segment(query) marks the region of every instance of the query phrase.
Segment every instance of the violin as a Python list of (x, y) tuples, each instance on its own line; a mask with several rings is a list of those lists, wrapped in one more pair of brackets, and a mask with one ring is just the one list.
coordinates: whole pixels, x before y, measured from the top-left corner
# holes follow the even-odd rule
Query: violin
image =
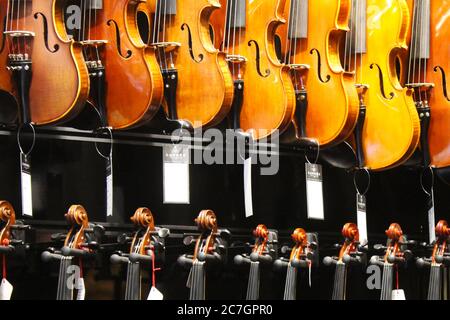
[(130, 219), (134, 224), (138, 230), (134, 234), (131, 241), (129, 253), (125, 254), (118, 252), (112, 255), (110, 259), (112, 263), (123, 263), (127, 264), (127, 274), (126, 281), (125, 300), (141, 300), (141, 275), (142, 265), (146, 265), (150, 264), (152, 268), (152, 276), (153, 286), (155, 286), (155, 278), (154, 273), (159, 270), (155, 265), (157, 258), (157, 253), (161, 254), (164, 247), (162, 238), (167, 236), (169, 232), (168, 229), (163, 229), (155, 227), (153, 215), (148, 208), (138, 208)]
[[(284, 11), (284, 16), (288, 18), (288, 23), (283, 25), (278, 29), (277, 34), (281, 41), (281, 59), (290, 69), (290, 74), (294, 87), (296, 99), (296, 108), (292, 123), (295, 140), (307, 137), (314, 138), (322, 147), (332, 146), (344, 141), (352, 133), (357, 121), (359, 108), (357, 91), (354, 86), (354, 73), (346, 72), (341, 65), (341, 53), (340, 48), (344, 46), (345, 35), (348, 30), (351, 0), (329, 1), (287, 0)], [(318, 16), (321, 22), (317, 23)]]
[(324, 265), (335, 265), (335, 273), (332, 300), (346, 300), (347, 282), (347, 275), (348, 267), (351, 262), (360, 262), (359, 241), (359, 231), (357, 225), (353, 223), (346, 223), (342, 230), (342, 235), (345, 239), (337, 257), (324, 257)]
[(11, 240), (11, 226), (15, 225), (16, 220), (15, 211), (13, 207), (9, 202), (5, 201), (0, 201), (0, 223), (1, 221), (0, 228), (0, 246), (9, 247)]
[(92, 0), (79, 0), (82, 13), (81, 23), (82, 27), (78, 35), (78, 40), (83, 46), (84, 57), (91, 79), (91, 88), (90, 103), (97, 108), (103, 125), (118, 129), (134, 128), (151, 120), (160, 108), (163, 96), (163, 81), (156, 55), (156, 49), (143, 42), (140, 35), (136, 18), (140, 5), (146, 2), (124, 0), (99, 2)]
[(190, 288), (189, 300), (205, 300), (206, 296), (205, 292), (206, 278), (206, 274), (205, 269), (207, 264), (213, 264), (223, 260), (222, 258), (219, 246), (219, 242), (217, 220), (215, 213), (211, 210), (202, 210), (199, 214), (195, 221), (196, 224), (201, 233), (200, 233), (195, 241), (195, 246), (193, 255), (183, 255), (179, 257), (178, 262), (182, 265), (190, 265), (190, 271), (187, 283), (187, 287)]
[(61, 1), (55, 0), (48, 1), (12, 0), (2, 1), (0, 9), (0, 17), (3, 29), (0, 42), (0, 60), (4, 64), (0, 71), (0, 90), (11, 93), (15, 98), (19, 107), (20, 122), (41, 125), (61, 123), (73, 119), (82, 109), (88, 97), (89, 89), (89, 80), (88, 71), (83, 59), (82, 46), (69, 38), (64, 27), (63, 7)]
[(422, 131), (420, 144), (423, 157), (424, 166), (445, 167), (450, 166), (450, 134), (447, 129), (450, 122), (450, 97), (447, 90), (447, 77), (450, 72), (449, 54), (447, 44), (450, 33), (450, 21), (448, 14), (450, 7), (450, 1), (432, 1), (408, 0), (412, 20), (412, 24), (409, 30), (409, 61), (404, 63), (408, 65), (406, 86), (414, 92), (413, 96), (420, 118)]
[(156, 0), (153, 22), (152, 46), (156, 49), (157, 56), (164, 82), (165, 89), (164, 93), (165, 99), (164, 108), (170, 120), (188, 120), (194, 128), (214, 126), (221, 122), (229, 112), (233, 98), (233, 82), (225, 59), (225, 55), (214, 47), (209, 32), (209, 18), (213, 11), (221, 7), (217, 0)]
[(403, 87), (400, 82), (402, 71), (402, 58), (405, 54), (407, 49), (406, 43), (407, 31), (410, 24), (410, 17), (405, 0), (352, 0), (352, 7), (350, 19), (350, 31), (346, 35), (342, 65), (346, 71), (355, 73), (356, 86), (359, 97), (359, 102), (363, 117), (356, 139), (358, 152), (364, 160), (360, 160), (364, 167), (373, 170), (385, 170), (402, 164), (411, 157), (419, 143), (420, 131), (419, 119), (413, 99), (413, 93), (411, 89)]
[(211, 22), (214, 32), (214, 41), (227, 56), (227, 60), (234, 80), (235, 94), (232, 110), (233, 125), (234, 129), (252, 130), (253, 139), (259, 139), (271, 136), (277, 129), (281, 133), (287, 129), (295, 111), (295, 95), (293, 85), (290, 79), (289, 68), (278, 61), (275, 46), (275, 36), (277, 28), (285, 22), (282, 16), (285, 0), (221, 0), (222, 9), (211, 17)]
[(446, 220), (440, 220), (437, 224), (435, 228), (436, 241), (432, 247), (432, 251), (431, 258), (419, 258), (416, 263), (419, 268), (430, 267), (430, 274), (427, 300), (442, 300), (443, 296), (446, 279), (445, 280), (444, 269), (450, 264), (449, 251), (450, 229)]
[(383, 267), (383, 271), (381, 293), (380, 300), (391, 300), (392, 296), (394, 281), (394, 274), (398, 290), (398, 267), (406, 263), (412, 257), (411, 251), (407, 249), (407, 245), (412, 243), (415, 241), (407, 241), (399, 224), (393, 222), (386, 231), (387, 238), (387, 246), (376, 245), (374, 249), (383, 249), (385, 253), (383, 256), (372, 256), (370, 263), (372, 264), (376, 264)]
[(289, 258), (289, 262), (287, 268), (286, 282), (285, 283), (284, 300), (296, 300), (297, 276), (297, 271), (299, 266), (301, 266), (301, 262), (312, 263), (306, 257), (308, 249), (308, 240), (307, 235), (305, 230), (301, 228), (296, 228), (292, 234), (291, 237), (295, 244), (292, 250)]

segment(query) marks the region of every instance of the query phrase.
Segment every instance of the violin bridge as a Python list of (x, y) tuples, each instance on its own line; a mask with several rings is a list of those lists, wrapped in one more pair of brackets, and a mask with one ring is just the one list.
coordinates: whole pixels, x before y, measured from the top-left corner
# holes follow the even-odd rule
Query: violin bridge
[(306, 64), (289, 64), (290, 69), (297, 70), (308, 70), (310, 69), (310, 65)]
[(3, 34), (12, 38), (25, 37), (35, 37), (35, 33), (31, 31), (17, 30), (13, 30), (15, 31), (4, 31)]
[(239, 55), (227, 55), (226, 57), (226, 61), (233, 63), (240, 63), (247, 62), (247, 58), (243, 56)]

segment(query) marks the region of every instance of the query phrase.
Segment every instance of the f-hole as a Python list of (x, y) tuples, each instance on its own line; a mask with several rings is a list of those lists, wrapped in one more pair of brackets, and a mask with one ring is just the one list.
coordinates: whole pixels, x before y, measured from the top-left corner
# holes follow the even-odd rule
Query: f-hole
[(110, 26), (113, 24), (115, 28), (116, 41), (116, 45), (117, 51), (120, 56), (125, 59), (129, 59), (132, 55), (132, 51), (131, 50), (127, 50), (126, 55), (123, 55), (122, 52), (121, 46), (120, 31), (118, 26), (116, 22), (112, 19), (111, 19), (107, 21), (107, 25)]
[(379, 74), (380, 90), (382, 94), (383, 97), (388, 100), (392, 100), (394, 98), (395, 94), (392, 92), (389, 93), (389, 97), (386, 96), (386, 94), (384, 86), (384, 76), (382, 71), (379, 65), (375, 63), (374, 63), (370, 65), (370, 69), (374, 69), (374, 66), (376, 66), (378, 70)]
[(447, 87), (447, 85), (446, 74), (444, 70), (441, 66), (437, 66), (435, 67), (434, 68), (434, 72), (440, 72), (441, 74), (442, 83), (443, 93), (444, 97), (448, 100), (446, 101), (450, 101), (448, 94)]
[(5, 47), (6, 37), (4, 34), (4, 33), (6, 30), (7, 17), (5, 16), (3, 23), (2, 34), (2, 39), (1, 43), (0, 52), (1, 53), (3, 52)]
[(317, 72), (319, 79), (322, 83), (327, 83), (331, 80), (331, 76), (329, 75), (330, 74), (326, 75), (326, 81), (322, 76), (322, 72), (321, 68), (322, 68), (321, 56), (320, 51), (314, 48), (310, 50), (310, 54), (313, 55), (315, 52), (317, 55)]
[(183, 23), (181, 27), (181, 29), (183, 32), (186, 28), (188, 32), (188, 42), (190, 55), (193, 61), (197, 63), (198, 63), (202, 62), (204, 57), (203, 54), (199, 54), (197, 59), (193, 51), (193, 49), (192, 44), (193, 46), (191, 31), (189, 26), (187, 23)]
[(268, 77), (270, 74), (271, 73), (269, 69), (267, 69), (264, 71), (264, 75), (261, 71), (260, 60), (260, 50), (259, 45), (256, 40), (251, 40), (248, 42), (248, 46), (252, 46), (253, 43), (255, 45), (256, 53), (256, 65), (257, 71), (260, 76), (264, 78)]
[(59, 45), (57, 44), (56, 43), (53, 47), (53, 49), (50, 49), (48, 42), (48, 22), (46, 17), (43, 13), (39, 12), (38, 12), (34, 14), (34, 18), (37, 19), (41, 16), (43, 21), (44, 35), (44, 39), (45, 45), (48, 51), (52, 53), (56, 53), (59, 49)]

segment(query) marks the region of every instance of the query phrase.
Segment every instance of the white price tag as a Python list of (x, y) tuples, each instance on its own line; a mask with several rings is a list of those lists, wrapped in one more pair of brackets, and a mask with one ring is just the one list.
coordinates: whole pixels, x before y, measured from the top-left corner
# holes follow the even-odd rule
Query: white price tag
[(163, 300), (164, 297), (163, 294), (155, 287), (153, 285), (149, 293), (147, 300)]
[(359, 237), (361, 245), (366, 245), (364, 244), (368, 243), (367, 227), (366, 202), (366, 197), (357, 193), (356, 199), (357, 213), (357, 222), (359, 233)]
[(252, 157), (250, 157), (244, 161), (244, 192), (245, 210), (245, 214), (246, 218), (253, 216), (253, 207), (252, 186)]
[(163, 149), (163, 202), (166, 204), (190, 204), (190, 179), (189, 174), (190, 152), (189, 147), (185, 145), (165, 145)]
[(435, 219), (434, 198), (434, 192), (432, 189), (431, 194), (431, 196), (429, 196), (428, 205), (428, 215), (429, 235), (429, 242), (430, 244), (434, 242), (436, 240), (435, 231), (436, 222)]
[(31, 167), (31, 163), (29, 159), (25, 154), (21, 153), (20, 155), (21, 175), (21, 190), (22, 210), (22, 214), (26, 216), (33, 217), (32, 194), (32, 190)]
[(406, 300), (405, 294), (403, 289), (396, 289), (392, 291), (392, 300)]
[(85, 294), (86, 292), (85, 287), (84, 278), (79, 278), (77, 282), (77, 295), (76, 300), (85, 300)]
[(113, 215), (113, 163), (112, 156), (110, 156), (106, 161), (106, 205), (107, 217), (112, 217)]
[(0, 300), (10, 300), (12, 295), (13, 290), (13, 286), (9, 283), (7, 279), (3, 278), (1, 282), (0, 289)]
[(323, 183), (322, 170), (322, 166), (318, 164), (305, 163), (306, 177), (307, 206), (308, 219), (324, 220), (323, 190), (322, 181)]

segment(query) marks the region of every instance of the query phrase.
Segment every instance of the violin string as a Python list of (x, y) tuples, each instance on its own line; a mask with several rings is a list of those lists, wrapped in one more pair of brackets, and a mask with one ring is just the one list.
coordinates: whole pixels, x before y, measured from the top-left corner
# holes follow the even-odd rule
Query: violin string
[(360, 6), (360, 2), (357, 0), (356, 1), (356, 13), (357, 11), (355, 22), (355, 42), (354, 61), (354, 67), (356, 78), (355, 78), (357, 83), (358, 83), (357, 66), (357, 59), (359, 40), (358, 42), (360, 35), (361, 31), (359, 29), (360, 15), (361, 17)]
[[(229, 1), (226, 1), (225, 8), (225, 18), (224, 25), (223, 36), (221, 46), (221, 51), (228, 55), (228, 47), (226, 43), (226, 40), (228, 35), (229, 21), (228, 22), (229, 16)], [(220, 33), (220, 30), (215, 30), (215, 33)]]
[(292, 15), (293, 2), (291, 1), (290, 3), (288, 23), (286, 31), (286, 45), (284, 59), (284, 63), (287, 65), (291, 64), (290, 63), (291, 45), (290, 32), (292, 24), (293, 14)]
[[(299, 42), (299, 48), (300, 52), (302, 50), (301, 46), (302, 42), (302, 38), (297, 38), (297, 34), (298, 26), (300, 18), (300, 0), (293, 0), (296, 1), (296, 5), (295, 24), (294, 37), (295, 41), (294, 50), (294, 57), (293, 62), (294, 60), (294, 65), (297, 64), (297, 42)], [(297, 73), (294, 69), (294, 80), (295, 90), (298, 90)]]
[[(419, 0), (419, 10), (418, 21), (419, 19), (418, 28), (418, 34), (416, 35), (418, 39), (418, 69), (418, 75), (417, 79), (419, 84), (422, 80), (422, 74), (421, 76), (422, 68), (422, 63), (423, 45), (424, 39), (422, 38), (423, 34), (423, 5), (422, 1)], [(419, 99), (423, 106), (423, 104), (422, 96), (421, 89), (419, 86), (418, 91)]]
[[(23, 30), (27, 30), (27, 0), (24, 0), (24, 6), (23, 15), (24, 13), (23, 20), (23, 26), (24, 24)], [(27, 52), (27, 42), (25, 38), (23, 39), (24, 43), (24, 53), (26, 56)], [(26, 58), (25, 56), (24, 58)]]
[[(5, 31), (10, 31), (9, 28), (9, 23), (11, 19), (10, 16), (11, 12), (10, 11), (10, 4), (11, 0), (8, 0), (7, 5), (6, 19), (5, 24)], [(5, 38), (6, 36), (6, 42), (10, 53), (11, 52), (12, 52), (11, 42), (10, 40), (10, 36), (4, 35)]]
[[(411, 77), (412, 83), (416, 82), (416, 76), (417, 50), (418, 44), (417, 46), (418, 38), (418, 2), (415, 1), (414, 12), (414, 17), (413, 36), (413, 46), (412, 73), (412, 79)], [(414, 93), (417, 101), (417, 97), (416, 90), (414, 90)], [(419, 99), (420, 101), (420, 96)]]
[[(167, 26), (166, 26), (167, 8), (167, 1), (169, 0), (162, 0), (164, 1), (163, 22), (162, 36), (163, 42), (166, 42), (166, 30)], [(164, 57), (166, 68), (169, 69), (167, 59), (166, 50), (164, 50), (163, 53), (164, 53)]]
[[(240, 17), (244, 16), (245, 18), (245, 23), (246, 21), (246, 7), (245, 0), (241, 0), (239, 7), (240, 7)], [(243, 28), (240, 24), (239, 26), (238, 37), (238, 41), (237, 54), (240, 55), (239, 46), (240, 41), (241, 37), (242, 28)], [(240, 80), (241, 76), (241, 64), (239, 61), (238, 66), (238, 77)]]
[(349, 23), (349, 30), (346, 32), (345, 37), (345, 41), (343, 61), (343, 66), (344, 70), (349, 71), (347, 68), (347, 58), (348, 50), (349, 34), (350, 34), (352, 29), (353, 13), (353, 4), (351, 7)]
[(360, 84), (364, 84), (363, 75), (363, 56), (365, 44), (366, 35), (366, 31), (364, 17), (367, 9), (365, 0), (360, 0), (363, 1), (361, 5), (360, 24), (360, 48), (359, 52), (360, 72)]
[[(161, 32), (161, 20), (162, 2), (163, 0), (158, 0), (157, 3), (157, 10), (158, 14), (157, 15), (157, 20), (155, 17), (155, 24), (157, 27), (156, 34), (157, 32), (157, 38), (156, 42), (158, 43), (163, 41), (160, 40)], [(160, 61), (160, 64), (163, 72), (164, 71), (166, 70), (164, 63), (162, 52), (163, 51), (165, 50), (164, 47), (159, 47), (158, 49), (158, 53)], [(156, 20), (158, 21), (156, 24)]]
[[(431, 8), (429, 8), (425, 6), (428, 2), (429, 5), (429, 2), (425, 1), (423, 3), (423, 8), (422, 10), (424, 15), (423, 28), (422, 34), (424, 35), (424, 38), (427, 42), (424, 44), (425, 48), (425, 52), (423, 64), (423, 82), (427, 84), (427, 60), (428, 60), (427, 56), (430, 44), (430, 42), (429, 44), (430, 39), (428, 35), (428, 24), (431, 22), (424, 19), (429, 17), (429, 12)], [(426, 104), (428, 99), (427, 96), (427, 90), (424, 90), (424, 100)]]
[[(235, 2), (234, 8), (234, 12), (233, 17), (234, 15), (233, 22), (233, 55), (236, 55), (236, 32), (237, 22), (238, 4), (238, 0), (234, 0)], [(235, 64), (233, 64), (233, 75), (235, 72)]]
[(414, 54), (414, 45), (413, 45), (415, 38), (415, 34), (414, 29), (415, 31), (416, 15), (416, 2), (414, 2), (413, 9), (412, 25), (411, 32), (410, 49), (408, 71), (407, 79), (407, 83), (412, 83), (411, 80), (411, 72)]

